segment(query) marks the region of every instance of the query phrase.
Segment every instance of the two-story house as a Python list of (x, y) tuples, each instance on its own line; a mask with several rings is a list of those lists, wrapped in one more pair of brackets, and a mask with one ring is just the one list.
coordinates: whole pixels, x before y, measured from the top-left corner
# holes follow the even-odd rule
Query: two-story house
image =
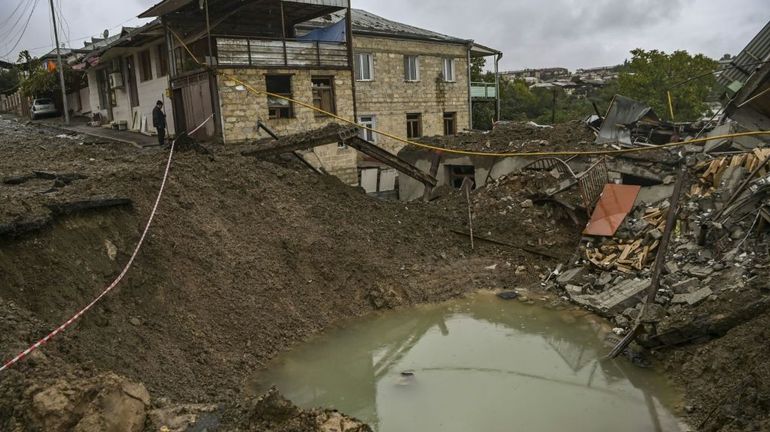
[[(213, 115), (201, 134), (228, 144), (250, 142), (266, 137), (257, 126), (259, 121), (281, 136), (321, 127), (334, 119), (304, 106), (248, 91), (247, 87), (285, 96), (339, 116), (406, 139), (429, 135), (452, 134), (471, 126), (471, 104), (476, 100), (496, 100), (495, 83), (471, 86), (469, 68), (471, 56), (493, 56), (497, 61), (501, 53), (461, 39), (390, 21), (367, 12), (350, 8), (349, 0), (209, 0), (203, 3), (191, 0), (164, 0), (139, 15), (143, 18), (157, 18), (149, 24), (126, 33), (102, 49), (86, 56), (83, 63), (87, 64), (92, 107), (110, 121), (120, 121), (130, 129), (148, 129), (147, 118), (156, 100), (165, 100), (170, 132), (190, 130)], [(350, 184), (363, 184), (370, 193), (396, 189), (396, 174), (359, 155), (354, 149), (330, 145), (315, 148), (305, 157)], [(367, 131), (365, 138), (395, 153), (403, 144)]]

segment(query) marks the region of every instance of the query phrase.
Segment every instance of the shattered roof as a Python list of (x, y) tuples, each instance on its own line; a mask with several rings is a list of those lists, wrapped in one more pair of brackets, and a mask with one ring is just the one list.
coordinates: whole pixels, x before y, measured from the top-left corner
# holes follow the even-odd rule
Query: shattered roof
[(717, 78), (718, 83), (725, 87), (729, 86), (736, 81), (745, 84), (751, 75), (762, 66), (756, 63), (770, 60), (770, 21), (763, 28), (738, 55), (731, 59), (729, 65), (734, 67), (728, 68), (720, 73)]

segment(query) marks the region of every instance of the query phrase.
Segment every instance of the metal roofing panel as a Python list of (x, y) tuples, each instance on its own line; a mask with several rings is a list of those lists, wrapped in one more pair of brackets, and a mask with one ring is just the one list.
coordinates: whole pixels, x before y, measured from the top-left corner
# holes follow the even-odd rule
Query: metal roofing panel
[(608, 236), (613, 236), (633, 207), (635, 201), (642, 186), (631, 185), (606, 184), (597, 204), (587, 225), (583, 233), (587, 235)]
[(738, 55), (733, 58), (730, 64), (739, 67), (732, 67), (721, 72), (717, 79), (718, 83), (725, 87), (736, 81), (743, 83), (747, 81), (750, 75), (760, 67), (758, 65), (748, 66), (756, 63), (770, 60), (770, 21), (764, 27), (749, 43)]

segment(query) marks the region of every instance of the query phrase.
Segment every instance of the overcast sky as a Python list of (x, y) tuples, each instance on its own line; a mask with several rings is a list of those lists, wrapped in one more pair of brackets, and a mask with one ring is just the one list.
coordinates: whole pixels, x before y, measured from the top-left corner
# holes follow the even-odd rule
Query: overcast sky
[[(737, 54), (770, 19), (770, 3), (766, 0), (514, 0), (352, 0), (354, 7), (364, 9), (387, 18), (458, 37), (475, 40), (480, 43), (503, 51), (502, 69), (516, 69), (530, 67), (564, 66), (570, 69), (617, 64), (628, 58), (630, 50), (636, 48), (671, 50), (682, 49), (718, 58), (726, 53)], [(70, 46), (82, 46), (82, 37), (99, 35), (107, 28), (113, 33), (121, 26), (139, 23), (133, 17), (159, 0), (53, 0), (63, 9), (62, 38)], [(15, 60), (20, 49), (27, 48), (35, 55), (43, 54), (53, 47), (48, 0), (0, 0), (0, 58)], [(28, 14), (21, 15), (26, 6), (29, 10), (37, 2), (26, 32), (18, 39)], [(22, 8), (12, 15), (13, 10), (23, 1)]]

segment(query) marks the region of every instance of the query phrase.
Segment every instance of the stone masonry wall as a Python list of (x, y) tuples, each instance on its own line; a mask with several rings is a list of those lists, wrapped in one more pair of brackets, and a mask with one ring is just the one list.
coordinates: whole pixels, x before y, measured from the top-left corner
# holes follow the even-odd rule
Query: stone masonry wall
[[(294, 104), (294, 117), (285, 119), (269, 119), (267, 97), (244, 90), (237, 90), (238, 83), (222, 76), (218, 81), (225, 143), (239, 143), (264, 138), (264, 133), (260, 134), (255, 127), (259, 118), (279, 135), (287, 135), (310, 130), (322, 127), (334, 119), (318, 116), (316, 111)], [(334, 76), (334, 90), (336, 114), (344, 118), (353, 120), (353, 97), (350, 70), (267, 69), (245, 68), (223, 69), (224, 73), (233, 76), (259, 90), (266, 90), (265, 74), (285, 74), (292, 75), (292, 98), (312, 106), (312, 93), (311, 76)], [(338, 177), (345, 183), (354, 185), (358, 184), (357, 164), (357, 152), (351, 148), (340, 148), (335, 144), (315, 148), (314, 152), (318, 157), (323, 167), (330, 173)]]
[[(457, 131), (468, 127), (469, 121), (467, 50), (466, 45), (389, 38), (362, 36), (354, 36), (354, 53), (373, 53), (374, 71), (373, 81), (356, 81), (357, 112), (358, 116), (375, 115), (376, 129), (406, 138), (406, 113), (422, 113), (423, 136), (443, 135), (443, 112), (457, 112)], [(404, 55), (419, 55), (420, 82), (406, 82), (404, 75)], [(443, 60), (446, 56), (454, 59), (455, 82), (443, 82), (439, 77), (443, 70)], [(376, 143), (396, 154), (404, 145), (398, 141), (382, 136), (376, 136)]]

